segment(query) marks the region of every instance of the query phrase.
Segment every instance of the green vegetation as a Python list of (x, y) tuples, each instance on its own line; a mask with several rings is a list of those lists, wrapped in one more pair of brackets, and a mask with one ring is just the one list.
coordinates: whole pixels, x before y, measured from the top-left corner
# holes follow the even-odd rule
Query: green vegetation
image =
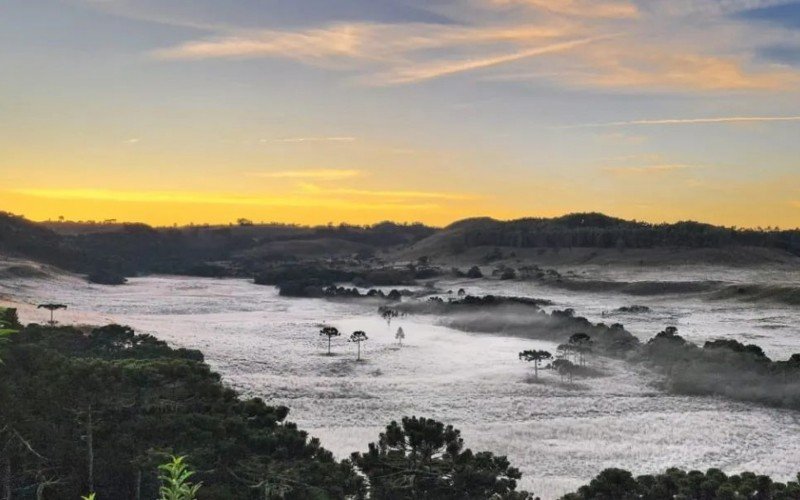
[[(47, 498), (79, 498), (88, 491), (91, 499), (125, 498), (170, 500), (327, 499), (419, 499), (443, 499), (527, 498), (527, 494), (514, 492), (520, 474), (505, 459), (486, 452), (465, 451), (459, 431), (429, 419), (403, 419), (403, 429), (393, 422), (365, 455), (353, 454), (353, 460), (336, 461), (330, 452), (286, 419), (288, 407), (266, 405), (260, 398), (242, 399), (211, 371), (198, 350), (174, 349), (150, 335), (137, 335), (130, 328), (112, 324), (86, 332), (70, 327), (47, 327), (31, 324), (9, 337), (4, 348), (5, 362), (0, 369), (0, 486), (5, 498), (20, 500)], [(364, 332), (353, 332), (357, 339), (366, 340)], [(398, 475), (395, 467), (399, 462), (405, 465)]]
[(767, 476), (746, 472), (729, 476), (718, 469), (710, 469), (704, 473), (696, 470), (687, 472), (677, 468), (670, 468), (663, 474), (634, 476), (627, 470), (611, 468), (603, 471), (588, 484), (579, 488), (577, 492), (566, 495), (561, 500), (666, 500), (671, 499), (696, 500), (797, 500), (800, 496), (800, 473), (796, 480), (785, 483), (775, 482)]
[(267, 479), (287, 490), (286, 498), (339, 498), (363, 493), (364, 485), (348, 463), (335, 461), (331, 453), (286, 419), (288, 408), (268, 406), (261, 399), (240, 399), (234, 391), (223, 386), (218, 375), (210, 370), (199, 351), (171, 348), (149, 335), (135, 335), (130, 328), (114, 325), (95, 329), (87, 334), (69, 327), (47, 328), (31, 324), (10, 337), (4, 349), (4, 363), (0, 368), (0, 462), (0, 485), (12, 492), (15, 499), (35, 498), (37, 489), (44, 490), (45, 498), (78, 498), (86, 492), (96, 492), (98, 498), (156, 498), (160, 487), (156, 468), (169, 455), (189, 456), (203, 486), (197, 498), (218, 500), (264, 498), (253, 487)]
[(506, 457), (496, 456), (489, 452), (474, 453), (469, 449), (465, 449), (459, 430), (430, 419), (405, 416), (400, 424), (393, 420), (380, 435), (378, 443), (370, 443), (368, 452), (352, 454), (352, 462), (368, 476), (373, 498), (391, 500), (422, 500), (426, 499), (457, 500), (483, 500), (491, 498), (502, 500), (530, 499), (528, 492), (516, 492), (517, 481), (522, 477), (519, 470), (511, 466)]
[(189, 479), (195, 474), (185, 462), (186, 457), (177, 457), (173, 456), (170, 461), (158, 466), (161, 473), (159, 479), (162, 485), (159, 490), (160, 496), (160, 500), (195, 500), (203, 483), (192, 484)]

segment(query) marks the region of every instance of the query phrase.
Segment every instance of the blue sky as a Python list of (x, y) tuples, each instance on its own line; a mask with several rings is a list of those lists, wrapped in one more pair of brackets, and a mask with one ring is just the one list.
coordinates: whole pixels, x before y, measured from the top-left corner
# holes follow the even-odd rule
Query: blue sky
[(386, 218), (443, 224), (461, 217), (487, 214), (502, 218), (591, 210), (655, 221), (692, 218), (733, 225), (800, 226), (800, 2), (773, 0), (465, 0), (461, 1), (325, 0), (6, 0), (0, 18), (0, 132), (0, 177), (8, 210), (39, 218), (124, 218), (158, 223), (221, 222), (245, 216), (259, 220), (373, 222)]

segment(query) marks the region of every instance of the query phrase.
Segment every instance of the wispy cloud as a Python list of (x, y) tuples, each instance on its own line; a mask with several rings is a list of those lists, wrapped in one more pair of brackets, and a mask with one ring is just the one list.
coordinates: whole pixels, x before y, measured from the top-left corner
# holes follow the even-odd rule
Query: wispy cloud
[(437, 208), (437, 204), (427, 203), (405, 203), (400, 200), (379, 200), (361, 201), (357, 199), (329, 196), (278, 196), (268, 193), (261, 195), (243, 195), (227, 193), (180, 191), (138, 191), (99, 189), (16, 189), (9, 192), (22, 195), (48, 199), (67, 200), (88, 200), (120, 203), (153, 203), (219, 205), (265, 206), (270, 207), (312, 207), (369, 210), (383, 209), (410, 210), (428, 210)]
[(129, 138), (124, 141), (124, 143), (131, 145), (139, 143), (142, 140), (139, 138)]
[(517, 5), (522, 5), (545, 11), (573, 16), (595, 18), (634, 18), (639, 16), (639, 10), (635, 4), (625, 1), (579, 0), (489, 0), (489, 4), (498, 6)]
[(538, 56), (567, 51), (592, 42), (598, 38), (585, 38), (521, 50), (507, 54), (495, 55), (478, 59), (433, 61), (432, 63), (411, 65), (406, 67), (397, 67), (388, 72), (368, 77), (363, 81), (378, 85), (386, 85), (414, 83), (450, 75), (487, 68)]
[(252, 176), (277, 179), (306, 179), (329, 180), (335, 180), (346, 179), (360, 176), (363, 172), (353, 169), (315, 169), (311, 170), (292, 170), (272, 172), (252, 172), (248, 174)]
[(274, 30), (248, 31), (235, 35), (216, 36), (207, 39), (190, 41), (171, 47), (157, 50), (151, 53), (156, 59), (188, 59), (281, 57), (324, 65), (344, 58), (378, 63), (382, 60), (404, 58), (411, 52), (441, 48), (502, 43), (523, 43), (567, 35), (566, 25), (455, 26), (418, 23), (404, 24), (358, 23), (354, 22), (332, 24), (324, 27), (294, 31)]
[(163, 60), (198, 60), (214, 58), (248, 58), (265, 57), (289, 59), (329, 69), (359, 71), (358, 81), (372, 85), (394, 85), (412, 83), (504, 64), (540, 55), (562, 52), (590, 42), (594, 39), (581, 30), (579, 35), (570, 23), (555, 21), (544, 24), (519, 24), (488, 26), (465, 26), (413, 23), (409, 24), (339, 23), (318, 28), (293, 31), (270, 30), (252, 31), (191, 41), (152, 52), (153, 57)]
[(266, 143), (267, 142), (295, 143), (318, 142), (353, 142), (357, 140), (357, 137), (347, 136), (329, 136), (327, 137), (293, 137), (274, 139), (271, 140), (267, 139), (262, 139), (258, 142)]
[(557, 128), (594, 128), (613, 127), (636, 126), (680, 125), (710, 124), (741, 123), (764, 122), (800, 122), (800, 116), (732, 116), (728, 117), (688, 118), (656, 119), (647, 119), (584, 124), (568, 125)]
[(697, 168), (699, 167), (695, 165), (679, 164), (656, 164), (658, 165), (636, 166), (630, 166), (608, 167), (603, 168), (604, 171), (610, 173), (620, 175), (637, 175), (660, 174)]
[(358, 197), (374, 197), (386, 199), (424, 199), (454, 201), (465, 201), (481, 199), (483, 197), (473, 194), (461, 193), (441, 192), (401, 190), (376, 190), (345, 188), (335, 188), (331, 189), (318, 186), (311, 184), (304, 183), (299, 185), (302, 191), (308, 193), (324, 193), (332, 195), (342, 195)]

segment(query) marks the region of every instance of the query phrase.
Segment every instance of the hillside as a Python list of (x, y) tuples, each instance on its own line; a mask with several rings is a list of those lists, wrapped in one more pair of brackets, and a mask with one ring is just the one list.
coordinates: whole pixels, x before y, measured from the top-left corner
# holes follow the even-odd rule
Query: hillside
[(659, 264), (714, 262), (737, 264), (749, 264), (796, 261), (800, 255), (800, 230), (756, 229), (728, 228), (690, 221), (667, 224), (655, 224), (619, 219), (596, 213), (567, 215), (555, 218), (528, 218), (501, 222), (490, 218), (477, 218), (458, 221), (398, 253), (397, 258), (414, 259), (424, 256), (435, 258), (449, 258), (464, 262), (491, 261), (509, 258), (534, 259), (546, 264), (569, 263), (578, 264), (590, 261), (603, 264), (645, 262)]
[(796, 264), (800, 261), (800, 230), (727, 228), (689, 221), (670, 224), (652, 224), (615, 218), (596, 213), (571, 214), (555, 218), (529, 218), (507, 221), (484, 218), (464, 219), (439, 230), (419, 224), (398, 224), (387, 222), (369, 226), (342, 225), (309, 227), (280, 224), (254, 224), (244, 221), (236, 225), (157, 228), (133, 223), (84, 223), (62, 222), (35, 223), (11, 214), (0, 213), (0, 254), (29, 259), (57, 266), (70, 271), (101, 276), (104, 280), (146, 273), (187, 274), (210, 276), (234, 275), (250, 276), (275, 263), (378, 256), (385, 261), (413, 261), (425, 257), (450, 263), (531, 262), (542, 265), (579, 264), (645, 264), (658, 265), (716, 263), (729, 265)]

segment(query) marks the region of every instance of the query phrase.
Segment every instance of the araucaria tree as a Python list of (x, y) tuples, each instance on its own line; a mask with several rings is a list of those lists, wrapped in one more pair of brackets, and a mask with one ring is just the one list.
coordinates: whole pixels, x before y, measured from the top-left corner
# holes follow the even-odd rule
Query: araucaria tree
[(364, 331), (354, 331), (351, 335), (348, 342), (353, 342), (357, 344), (358, 350), (357, 360), (360, 361), (361, 359), (360, 352), (361, 354), (361, 343), (368, 340), (368, 337)]
[(327, 354), (331, 356), (331, 338), (342, 335), (337, 328), (328, 326), (324, 326), (320, 331), (320, 336), (326, 336), (328, 340), (328, 349)]
[(523, 475), (505, 458), (485, 451), (476, 453), (464, 448), (464, 441), (459, 430), (431, 419), (404, 416), (402, 423), (392, 422), (380, 436), (377, 443), (370, 443), (367, 453), (352, 453), (352, 462), (368, 476), (372, 497), (396, 500), (429, 499), (456, 500), (474, 500), (491, 498), (518, 500), (530, 498), (529, 493), (516, 491), (517, 481)]
[(586, 361), (586, 354), (591, 351), (593, 342), (590, 336), (584, 333), (574, 333), (569, 339), (569, 345), (571, 345), (580, 365), (585, 367)]
[(62, 304), (48, 303), (44, 304), (39, 304), (36, 309), (42, 309), (40, 308), (46, 309), (50, 311), (50, 320), (48, 321), (48, 325), (55, 326), (57, 322), (54, 319), (54, 311), (60, 309), (67, 309), (67, 306)]
[(553, 358), (550, 352), (543, 350), (527, 350), (519, 353), (519, 359), (525, 361), (529, 362), (533, 362), (534, 366), (534, 370), (535, 376), (538, 380), (538, 372), (539, 366), (541, 362)]
[(370, 443), (367, 453), (352, 453), (351, 461), (368, 476), (372, 498), (399, 500), (425, 499), (460, 500), (482, 500), (490, 498), (517, 500), (530, 498), (528, 493), (515, 491), (517, 482), (521, 477), (519, 470), (511, 466), (506, 457), (496, 456), (490, 452), (475, 453), (465, 448), (459, 430), (431, 419), (412, 417), (403, 417), (401, 425), (394, 421), (380, 435), (377, 443)]

